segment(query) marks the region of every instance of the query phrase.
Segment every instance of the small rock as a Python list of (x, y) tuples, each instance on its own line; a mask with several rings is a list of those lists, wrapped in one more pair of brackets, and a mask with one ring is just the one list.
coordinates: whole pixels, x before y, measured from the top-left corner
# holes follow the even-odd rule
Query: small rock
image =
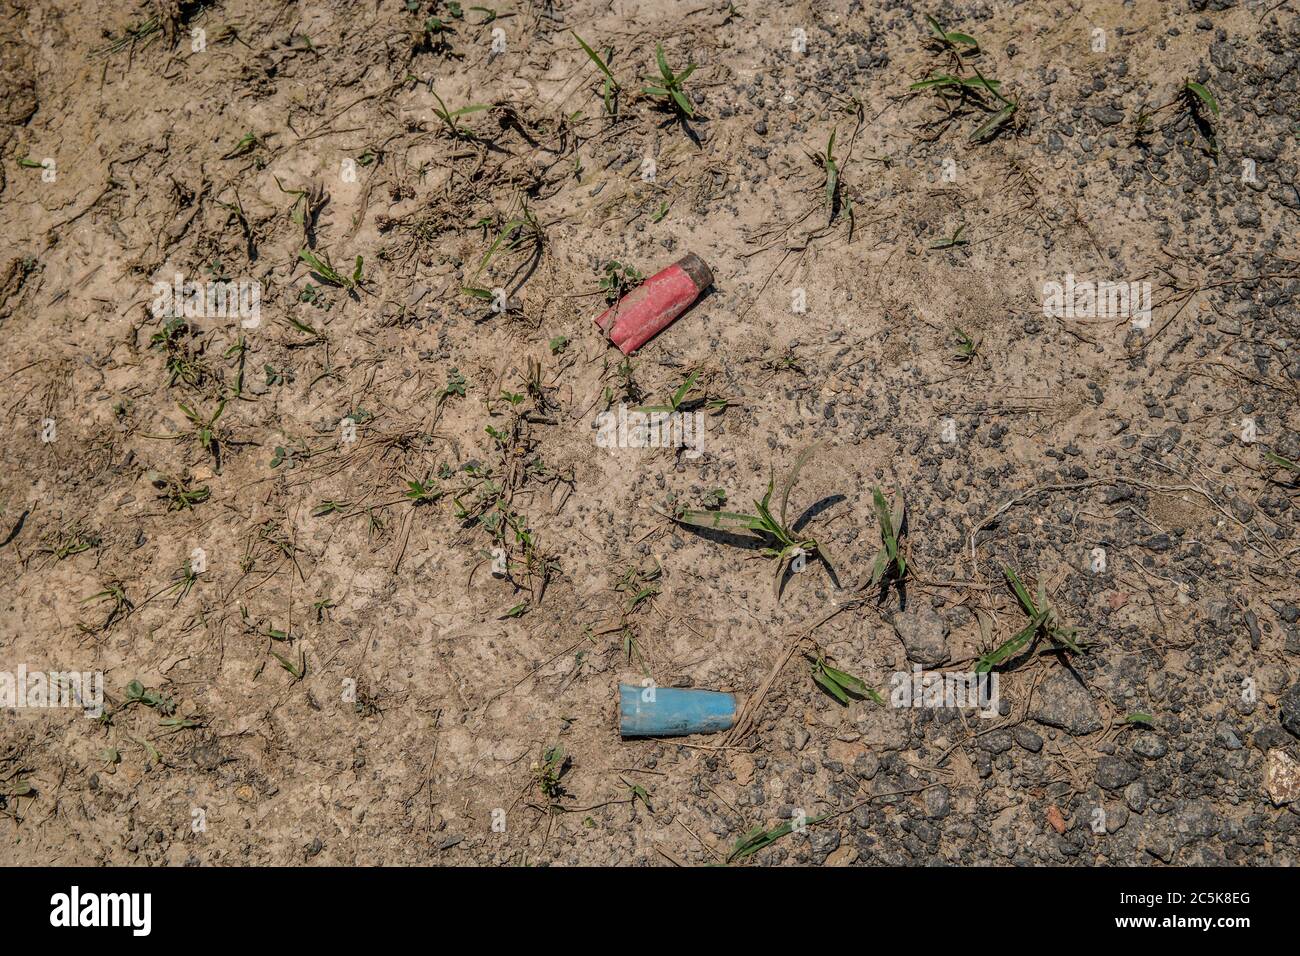
[(1138, 776), (1138, 770), (1131, 764), (1121, 758), (1110, 755), (1101, 757), (1098, 762), (1096, 772), (1097, 783), (1104, 788), (1110, 790), (1119, 790), (1134, 782)]
[(1039, 723), (1062, 729), (1074, 736), (1084, 735), (1101, 729), (1102, 722), (1096, 707), (1085, 687), (1067, 671), (1060, 670), (1043, 683), (1035, 695), (1035, 703), (1031, 717)]
[(927, 666), (934, 666), (944, 663), (949, 657), (947, 638), (948, 628), (941, 615), (927, 603), (915, 602), (909, 611), (899, 613), (894, 616), (893, 625), (905, 649), (909, 660)]
[(1132, 747), (1133, 752), (1147, 759), (1154, 760), (1164, 756), (1168, 749), (1164, 741), (1156, 734), (1142, 734), (1133, 742)]
[(1141, 814), (1146, 808), (1148, 800), (1145, 785), (1140, 781), (1135, 781), (1126, 788), (1124, 792), (1125, 803), (1131, 812)]
[(1125, 117), (1124, 113), (1112, 106), (1102, 106), (1100, 107), (1093, 107), (1088, 110), (1089, 115), (1098, 122), (1106, 126), (1113, 126), (1122, 123)]
[(197, 767), (206, 772), (215, 771), (222, 763), (224, 759), (218, 740), (214, 739), (195, 747), (193, 754), (193, 760)]
[(852, 764), (869, 749), (866, 745), (858, 741), (848, 742), (833, 739), (827, 746), (827, 756), (832, 760), (844, 764)]
[(1040, 752), (1043, 746), (1043, 738), (1030, 729), (1022, 725), (1015, 727), (1012, 733), (1016, 743), (1026, 750), (1032, 753), (1036, 753)]
[(996, 755), (1010, 750), (1012, 746), (1012, 735), (1005, 730), (999, 729), (983, 735), (980, 739), (980, 748)]
[(1272, 750), (1268, 755), (1265, 773), (1265, 789), (1273, 803), (1278, 807), (1300, 799), (1300, 765), (1282, 750)]
[(853, 772), (863, 779), (870, 780), (874, 778), (879, 769), (879, 757), (873, 752), (868, 751), (856, 758), (853, 764)]
[(1283, 727), (1294, 736), (1300, 737), (1300, 682), (1296, 682), (1283, 696), (1279, 702), (1279, 719)]
[(950, 811), (950, 794), (946, 787), (938, 786), (927, 790), (923, 796), (923, 802), (928, 816), (933, 819), (940, 819), (947, 816)]
[(828, 855), (824, 865), (833, 867), (848, 866), (855, 862), (858, 857), (858, 853), (856, 849), (844, 844)]
[(1216, 738), (1227, 750), (1238, 750), (1242, 749), (1243, 745), (1240, 739), (1233, 729), (1225, 725), (1220, 725), (1216, 732)]
[(822, 828), (816, 831), (810, 831), (811, 837), (810, 843), (814, 861), (819, 865), (824, 864), (827, 860), (841, 845), (841, 839), (839, 831), (833, 828)]

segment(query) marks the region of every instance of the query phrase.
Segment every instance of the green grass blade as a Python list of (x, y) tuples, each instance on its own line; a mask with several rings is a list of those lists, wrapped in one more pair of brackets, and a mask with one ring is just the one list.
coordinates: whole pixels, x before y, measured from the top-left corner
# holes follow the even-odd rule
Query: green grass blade
[(661, 44), (656, 44), (656, 61), (661, 74), (667, 85), (671, 86), (675, 78), (669, 67)]
[(676, 411), (694, 384), (698, 376), (698, 370), (692, 372), (672, 396), (670, 411)]
[(1194, 81), (1188, 80), (1186, 84), (1185, 88), (1201, 101), (1205, 106), (1209, 108), (1213, 115), (1218, 116), (1220, 111), (1217, 101), (1209, 89), (1202, 84)]
[(613, 84), (616, 89), (619, 88), (618, 82), (605, 62), (576, 32), (571, 30), (572, 34), (591, 60), (605, 75)]
[(687, 510), (674, 517), (677, 522), (698, 527), (719, 530), (747, 530), (753, 532), (760, 532), (766, 529), (760, 516), (721, 511), (701, 511)]
[(782, 489), (780, 510), (781, 524), (785, 524), (789, 496), (798, 479), (799, 475), (805, 464), (818, 447), (815, 442), (807, 446), (799, 453), (793, 466), (782, 484)]
[(814, 680), (843, 705), (848, 705), (850, 700), (844, 689), (840, 686), (826, 674), (819, 670), (813, 673)]
[(862, 680), (847, 673), (823, 664), (822, 669), (833, 681), (847, 691), (861, 697), (867, 695), (868, 688)]
[(1004, 573), (1014, 592), (1026, 613), (1033, 617), (1038, 616), (1039, 610), (1034, 601), (1014, 570), (1008, 566), (1004, 566)]
[(873, 488), (873, 503), (881, 525), (882, 537), (889, 552), (891, 559), (896, 552), (897, 545), (896, 538), (896, 532), (891, 514), (880, 488)]
[(912, 91), (955, 85), (959, 85), (960, 81), (951, 75), (941, 74), (929, 77), (921, 81), (916, 82), (909, 85), (908, 89)]
[(994, 650), (980, 657), (975, 670), (977, 674), (987, 673), (994, 667), (1004, 662), (1024, 648), (1036, 632), (1041, 621), (1038, 617), (1030, 624)]
[(988, 119), (982, 123), (970, 134), (969, 143), (981, 143), (993, 137), (1004, 125), (1008, 123), (1017, 110), (1018, 104), (1009, 103)]

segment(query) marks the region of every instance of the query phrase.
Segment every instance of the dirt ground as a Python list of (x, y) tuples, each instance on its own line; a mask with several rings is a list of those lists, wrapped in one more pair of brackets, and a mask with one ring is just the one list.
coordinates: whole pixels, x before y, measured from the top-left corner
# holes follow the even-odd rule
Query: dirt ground
[[(542, 865), (1295, 864), (1300, 843), (1300, 563), (1300, 262), (1297, 255), (1300, 3), (1154, 2), (513, 2), (486, 8), (427, 1), (0, 3), (0, 430), (0, 671), (102, 671), (104, 715), (34, 707), (0, 710), (0, 863)], [(607, 302), (610, 261), (648, 277), (691, 251), (709, 263), (715, 283), (677, 322), (626, 361), (591, 324)], [(812, 447), (789, 501), (817, 548), (776, 594), (773, 561), (748, 540), (673, 521), (683, 508), (746, 511)], [(622, 740), (615, 724), (619, 682), (735, 691), (744, 708), (730, 733)], [(704, 450), (599, 446), (601, 412), (664, 403), (695, 372), (684, 408), (704, 414)], [(999, 677), (1000, 711), (893, 706), (891, 676), (914, 667), (970, 673), (981, 659)], [(260, 293), (258, 315), (167, 315), (154, 301), (178, 273), (189, 283), (241, 282)], [(1100, 308), (1047, 315), (1045, 291), (1066, 279), (1150, 284), (1150, 318)], [(906, 502), (901, 555), (873, 586), (882, 536), (873, 490)], [(818, 660), (865, 683), (846, 705), (813, 678)], [(659, 93), (658, 43), (683, 101)], [(1010, 588), (1007, 567), (1026, 583), (1035, 616)]]

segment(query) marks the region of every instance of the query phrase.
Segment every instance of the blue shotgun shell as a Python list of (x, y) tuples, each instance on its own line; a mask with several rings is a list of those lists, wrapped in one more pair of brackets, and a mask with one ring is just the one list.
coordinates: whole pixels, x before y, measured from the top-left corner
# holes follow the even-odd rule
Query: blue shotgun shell
[(623, 737), (672, 736), (725, 731), (735, 724), (738, 700), (734, 694), (708, 690), (634, 686), (620, 683), (620, 732)]

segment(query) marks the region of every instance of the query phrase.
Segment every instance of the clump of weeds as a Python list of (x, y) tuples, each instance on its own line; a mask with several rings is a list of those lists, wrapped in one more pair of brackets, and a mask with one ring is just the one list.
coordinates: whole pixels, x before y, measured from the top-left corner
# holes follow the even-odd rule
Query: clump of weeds
[(885, 703), (881, 695), (859, 678), (841, 670), (829, 666), (820, 653), (815, 654), (804, 652), (810, 663), (812, 676), (815, 682), (840, 703), (846, 706), (851, 702), (851, 698), (869, 698), (879, 705)]
[[(520, 214), (502, 223), (471, 278), (462, 288), (462, 292), (471, 297), (493, 303), (493, 312), (506, 311), (510, 305), (509, 300), (501, 301), (495, 291), (477, 284), (496, 255), (508, 256), (523, 253), (523, 260), (513, 267), (508, 282), (515, 285), (516, 289), (524, 283), (540, 263), (547, 249), (547, 239), (545, 228), (527, 204), (523, 202)], [(486, 217), (477, 223), (486, 231), (494, 224), (493, 217)], [(523, 279), (515, 282), (522, 271)]]
[(208, 500), (210, 496), (210, 490), (207, 486), (195, 487), (193, 480), (187, 476), (175, 477), (154, 471), (146, 473), (147, 480), (160, 492), (159, 498), (167, 502), (167, 511), (187, 511)]
[(1057, 648), (1081, 655), (1082, 650), (1075, 639), (1076, 628), (1063, 626), (1057, 611), (1049, 602), (1044, 583), (1040, 577), (1036, 598), (1032, 596), (1013, 569), (1004, 566), (1004, 574), (1021, 607), (1030, 618), (1029, 623), (1001, 645), (982, 654), (979, 658), (975, 670), (977, 674), (986, 673), (1016, 656), (1025, 649), (1032, 650), (1042, 637), (1047, 639)]
[[(1300, 482), (1300, 463), (1270, 451), (1265, 453), (1264, 458), (1270, 465), (1279, 470), (1290, 479), (1289, 483), (1294, 486)], [(1284, 483), (1274, 479), (1269, 479), (1277, 483)]]
[(548, 810), (554, 812), (558, 810), (558, 802), (565, 794), (563, 777), (570, 767), (571, 761), (561, 746), (555, 745), (544, 750), (539, 761), (534, 761), (530, 767), (535, 787), (540, 794)]
[(641, 406), (635, 410), (645, 413), (661, 413), (672, 414), (684, 411), (695, 404), (695, 400), (688, 401), (687, 396), (694, 387), (699, 374), (697, 369), (690, 373), (685, 381), (667, 397), (667, 403), (663, 405)]
[(434, 109), (434, 113), (442, 122), (446, 132), (452, 139), (469, 142), (477, 142), (480, 138), (460, 122), (462, 117), (491, 109), (490, 104), (470, 104), (451, 110), (438, 94), (431, 89), (432, 94), (438, 103), (438, 107)]
[(641, 93), (656, 99), (667, 108), (671, 110), (682, 120), (696, 118), (697, 113), (684, 86), (686, 79), (698, 68), (692, 62), (680, 73), (674, 73), (668, 63), (661, 44), (657, 44), (655, 56), (660, 75), (658, 78), (649, 78)]
[(605, 263), (598, 287), (604, 295), (607, 304), (611, 305), (619, 300), (630, 291), (643, 283), (646, 276), (633, 266), (610, 259)]
[[(217, 424), (227, 404), (227, 399), (222, 399), (211, 413), (201, 412), (183, 403), (177, 403), (179, 408), (191, 424), (193, 437), (200, 450), (211, 457), (217, 470), (221, 467), (223, 441), (217, 428)], [(141, 433), (142, 437), (160, 440), (179, 440), (187, 437), (182, 433), (168, 435)], [(159, 484), (151, 478), (152, 483)]]
[(967, 245), (969, 245), (969, 239), (962, 237), (966, 229), (965, 223), (959, 227), (949, 236), (937, 241), (929, 246), (930, 251), (935, 251), (956, 248)]
[(200, 449), (210, 455), (219, 470), (221, 457), (221, 443), (218, 436), (217, 423), (226, 406), (226, 400), (222, 399), (211, 414), (201, 413), (182, 403), (177, 404), (193, 426), (195, 439)]
[(778, 840), (806, 826), (818, 823), (826, 819), (827, 815), (805, 819), (799, 815), (770, 829), (760, 825), (753, 828), (737, 839), (727, 858), (728, 863), (745, 859), (773, 844)]
[(281, 192), (294, 197), (288, 214), (290, 220), (302, 230), (303, 241), (309, 250), (316, 246), (315, 228), (316, 221), (320, 213), (329, 200), (329, 195), (318, 180), (312, 180), (306, 189), (292, 190), (286, 189), (279, 179), (275, 177), (276, 184)]
[(817, 446), (810, 446), (801, 452), (780, 488), (780, 504), (778, 514), (773, 514), (771, 507), (775, 486), (774, 474), (770, 479), (763, 498), (754, 502), (754, 513), (733, 512), (718, 510), (699, 510), (679, 509), (668, 517), (681, 524), (713, 531), (751, 536), (762, 545), (758, 553), (775, 560), (773, 595), (779, 598), (787, 570), (801, 571), (807, 558), (815, 556), (824, 564), (838, 588), (838, 577), (824, 542), (800, 532), (801, 523), (787, 521), (788, 499), (800, 473)]
[(38, 547), (36, 554), (52, 555), (58, 562), (101, 546), (102, 540), (100, 535), (76, 523), (59, 529), (46, 546)]
[(104, 621), (96, 628), (82, 628), (86, 630), (103, 632), (108, 630), (113, 624), (129, 615), (134, 609), (134, 605), (127, 596), (124, 583), (120, 581), (112, 581), (101, 585), (102, 590), (83, 599), (80, 603), (106, 603), (109, 607)]
[(662, 592), (658, 583), (663, 575), (663, 571), (656, 561), (656, 566), (649, 569), (633, 566), (626, 568), (613, 585), (614, 591), (626, 597), (626, 604), (622, 612), (625, 617), (644, 605)]
[(360, 254), (355, 257), (354, 266), (351, 276), (346, 276), (337, 271), (323, 251), (319, 254), (307, 248), (300, 250), (299, 259), (307, 264), (313, 276), (319, 281), (350, 292), (363, 286), (363, 258)]
[[(465, 479), (452, 493), (456, 518), (469, 528), (478, 527), (487, 533), (496, 556), (505, 564), (504, 577), (518, 588), (527, 588), (531, 593), (533, 606), (540, 605), (550, 579), (560, 569), (556, 559), (542, 549), (526, 515), (520, 513), (514, 505), (515, 494), (526, 486), (550, 482), (553, 494), (557, 483), (571, 483), (572, 479), (550, 468), (536, 453), (527, 426), (527, 419), (516, 403), (511, 403), (504, 429), (489, 425), (484, 430), (492, 440), (493, 458), (490, 464), (470, 463), (459, 468)], [(448, 469), (449, 478), (458, 472)], [(521, 571), (522, 580), (515, 575)]]
[(935, 17), (927, 15), (926, 20), (931, 32), (926, 39), (926, 46), (933, 51), (940, 53), (949, 58), (956, 70), (961, 73), (965, 64), (964, 57), (978, 56), (981, 51), (978, 41), (970, 35), (960, 32), (948, 31)]
[(902, 539), (906, 531), (906, 510), (901, 488), (895, 495), (892, 506), (887, 502), (881, 489), (875, 488), (873, 492), (873, 503), (878, 522), (881, 545), (873, 562), (870, 583), (872, 587), (880, 585), (887, 589), (890, 579), (901, 588), (907, 574), (908, 566), (904, 553)]
[[(978, 42), (968, 34), (947, 31), (934, 17), (927, 17), (930, 33), (927, 39), (929, 46), (945, 54), (949, 58), (950, 72), (934, 72), (909, 86), (908, 93), (934, 92), (945, 109), (945, 114), (938, 122), (944, 128), (966, 113), (975, 110), (990, 114), (968, 134), (968, 142), (973, 145), (990, 141), (1011, 123), (1018, 109), (1018, 103), (1007, 98), (1001, 92), (1001, 81), (987, 78), (967, 60), (983, 53)], [(966, 74), (966, 66), (971, 66), (974, 76)]]
[(979, 342), (958, 326), (953, 329), (953, 338), (954, 350), (951, 356), (952, 361), (959, 364), (965, 364), (971, 362), (978, 353)]
[(149, 348), (163, 353), (165, 370), (168, 376), (167, 386), (171, 387), (179, 383), (194, 388), (201, 387), (209, 375), (202, 358), (203, 345), (202, 339), (182, 317), (173, 317), (166, 320), (159, 331), (150, 337)]
[[(835, 143), (837, 131), (832, 129), (824, 151), (817, 153), (808, 152), (809, 157), (820, 166), (824, 174), (824, 181), (822, 187), (825, 197), (828, 217), (827, 224), (833, 224), (840, 209), (842, 200), (840, 186), (840, 168), (834, 154)], [(845, 207), (851, 223), (853, 219), (852, 204), (850, 200)]]

